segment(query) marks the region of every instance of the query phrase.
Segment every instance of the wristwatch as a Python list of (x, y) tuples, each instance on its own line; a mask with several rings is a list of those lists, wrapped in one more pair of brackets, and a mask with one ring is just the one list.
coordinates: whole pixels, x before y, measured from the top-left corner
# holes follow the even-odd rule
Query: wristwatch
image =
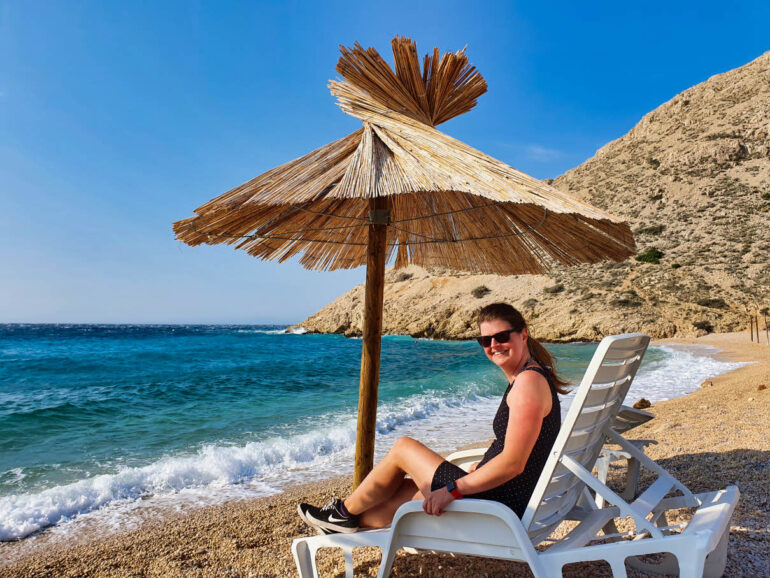
[(452, 480), (446, 486), (447, 491), (452, 494), (455, 499), (462, 499), (463, 495), (457, 488), (456, 481)]

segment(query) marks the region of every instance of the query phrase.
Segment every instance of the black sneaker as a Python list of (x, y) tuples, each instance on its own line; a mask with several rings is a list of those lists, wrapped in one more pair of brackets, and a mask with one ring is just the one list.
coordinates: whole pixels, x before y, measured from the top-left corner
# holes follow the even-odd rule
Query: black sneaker
[(309, 507), (309, 505), (303, 503), (298, 506), (297, 511), (302, 521), (315, 530), (318, 535), (327, 535), (335, 532), (332, 531), (325, 528), (315, 526), (306, 518), (304, 513), (302, 507)]
[(298, 505), (298, 514), (307, 524), (320, 531), (326, 534), (331, 533), (350, 533), (358, 531), (359, 527), (359, 516), (351, 514), (344, 516), (341, 511), (342, 500), (334, 499), (333, 501), (322, 508), (317, 507), (304, 503)]

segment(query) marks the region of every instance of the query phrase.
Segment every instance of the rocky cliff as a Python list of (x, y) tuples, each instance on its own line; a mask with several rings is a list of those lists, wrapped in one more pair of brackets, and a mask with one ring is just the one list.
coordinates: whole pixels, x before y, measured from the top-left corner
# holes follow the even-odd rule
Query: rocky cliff
[[(737, 330), (747, 324), (747, 313), (770, 306), (770, 51), (745, 66), (714, 77), (679, 94), (645, 116), (627, 135), (604, 146), (589, 160), (552, 181), (552, 185), (630, 222), (643, 260), (556, 269), (546, 276), (502, 277), (410, 268), (387, 272), (383, 326), (386, 333), (456, 339), (471, 337), (475, 332), (474, 311), (492, 301), (505, 300), (521, 308), (537, 336), (550, 341), (593, 340), (612, 333), (641, 330), (657, 338)], [(312, 332), (360, 334), (363, 311), (363, 288), (359, 285), (299, 325)]]

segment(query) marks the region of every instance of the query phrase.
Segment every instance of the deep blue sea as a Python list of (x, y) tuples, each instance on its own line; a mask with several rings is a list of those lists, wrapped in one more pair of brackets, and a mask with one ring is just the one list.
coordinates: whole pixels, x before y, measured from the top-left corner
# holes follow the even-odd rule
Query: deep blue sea
[[(145, 503), (207, 503), (275, 493), (292, 483), (350, 473), (354, 448), (361, 341), (336, 335), (288, 334), (276, 326), (0, 325), (0, 540), (18, 539), (50, 526), (62, 527), (84, 516), (126, 520), (126, 513)], [(492, 437), (491, 421), (506, 383), (503, 374), (489, 362), (476, 342), (450, 342), (391, 336), (383, 338), (377, 429), (377, 452), (380, 457), (399, 435), (413, 436), (440, 452)], [(706, 350), (651, 348), (629, 395), (630, 402), (643, 396), (654, 401), (682, 395), (697, 388), (702, 380), (739, 366), (714, 360)], [(577, 383), (595, 349), (595, 344), (549, 345), (563, 375)], [(561, 405), (566, 412), (569, 397)]]

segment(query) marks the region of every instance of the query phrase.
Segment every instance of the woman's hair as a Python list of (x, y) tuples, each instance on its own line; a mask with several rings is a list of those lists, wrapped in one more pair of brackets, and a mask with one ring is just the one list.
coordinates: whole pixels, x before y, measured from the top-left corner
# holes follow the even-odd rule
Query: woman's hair
[[(477, 318), (478, 325), (485, 321), (502, 320), (509, 323), (514, 332), (518, 332), (527, 327), (526, 321), (518, 310), (506, 303), (493, 303), (482, 308), (479, 312)], [(530, 333), (527, 342), (528, 349), (531, 355), (545, 371), (558, 393), (565, 394), (570, 390), (566, 387), (569, 383), (557, 375), (554, 368), (555, 363), (549, 352)]]

